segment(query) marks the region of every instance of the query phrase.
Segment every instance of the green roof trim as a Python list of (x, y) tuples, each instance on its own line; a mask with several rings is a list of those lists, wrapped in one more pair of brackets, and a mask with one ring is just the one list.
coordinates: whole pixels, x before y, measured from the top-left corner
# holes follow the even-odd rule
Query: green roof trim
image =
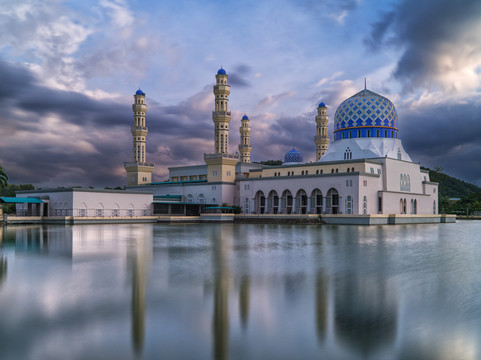
[(215, 207), (209, 207), (203, 208), (207, 210), (208, 209), (227, 209), (232, 210), (236, 208), (232, 207), (226, 207), (219, 206)]
[(201, 183), (209, 181), (206, 179), (204, 180), (193, 180), (177, 181), (173, 181), (157, 182), (153, 182), (148, 185), (156, 185), (173, 184), (191, 183)]
[(43, 201), (37, 198), (33, 198), (15, 197), (0, 197), (0, 202), (3, 203), (43, 203)]

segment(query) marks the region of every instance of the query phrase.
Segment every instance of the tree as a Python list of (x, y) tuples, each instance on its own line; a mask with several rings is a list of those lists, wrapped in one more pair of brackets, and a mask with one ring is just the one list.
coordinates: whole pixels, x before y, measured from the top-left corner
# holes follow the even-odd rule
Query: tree
[(8, 177), (6, 173), (2, 167), (0, 165), (0, 190), (6, 187), (8, 183)]

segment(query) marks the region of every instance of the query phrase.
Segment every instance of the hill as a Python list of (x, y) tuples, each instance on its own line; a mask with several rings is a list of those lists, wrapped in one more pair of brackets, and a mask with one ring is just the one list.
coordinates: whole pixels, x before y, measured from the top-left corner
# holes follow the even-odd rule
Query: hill
[(462, 198), (470, 195), (474, 193), (481, 193), (481, 188), (475, 185), (456, 178), (443, 173), (443, 172), (420, 167), (424, 169), (429, 170), (430, 180), (439, 183), (439, 196), (445, 198)]
[[(441, 171), (428, 169), (430, 174), (430, 180), (439, 183), (439, 213), (456, 214), (476, 214), (476, 212), (481, 212), (481, 188), (475, 185), (445, 174)], [(459, 201), (450, 201), (449, 198), (459, 198)]]

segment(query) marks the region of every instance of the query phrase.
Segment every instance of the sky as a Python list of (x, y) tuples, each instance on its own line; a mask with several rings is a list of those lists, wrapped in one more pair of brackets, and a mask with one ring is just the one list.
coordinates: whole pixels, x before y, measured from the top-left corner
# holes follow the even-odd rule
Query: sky
[(231, 89), (228, 106), (232, 112), (229, 152), (237, 152), (240, 120), (245, 113), (250, 117), (252, 161), (279, 160), (294, 147), (303, 153), (305, 161), (315, 160), (315, 115), (320, 101), (327, 104), (331, 138), (335, 110), (342, 101), (363, 89), (366, 77), (367, 88), (389, 98), (395, 104), (398, 114), (399, 137), (413, 160), (429, 168), (442, 167), (446, 173), (481, 186), (481, 0), (257, 0), (253, 1), (183, 0), (0, 0), (0, 163), (14, 184), (31, 183), (38, 187), (75, 186), (113, 187), (126, 185), (124, 161), (132, 161), (132, 96), (139, 87), (146, 93), (147, 113), (147, 161), (156, 163), (152, 181), (167, 180), (169, 166), (203, 164), (203, 153), (214, 153), (212, 112), (214, 104), (213, 86), (219, 67), (226, 69)]

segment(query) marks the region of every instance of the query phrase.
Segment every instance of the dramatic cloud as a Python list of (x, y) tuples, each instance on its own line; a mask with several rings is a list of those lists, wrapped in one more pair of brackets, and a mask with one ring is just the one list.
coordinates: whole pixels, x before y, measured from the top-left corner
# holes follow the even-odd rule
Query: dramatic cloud
[[(45, 186), (64, 185), (107, 186), (123, 185), (125, 181), (122, 162), (131, 160), (131, 133), (132, 113), (130, 107), (131, 100), (122, 99), (110, 100), (97, 100), (79, 93), (48, 88), (40, 85), (33, 74), (27, 69), (0, 62), (0, 73), (7, 79), (15, 77), (15, 87), (10, 88), (7, 82), (0, 82), (0, 105), (4, 110), (0, 116), (0, 131), (3, 139), (0, 143), (0, 159), (12, 182), (17, 183), (33, 183)], [(155, 103), (148, 108), (149, 144), (147, 157), (153, 162), (158, 152), (170, 153), (169, 161), (159, 165), (155, 172), (160, 176), (166, 176), (167, 166), (191, 161), (202, 162), (202, 155), (199, 151), (209, 152), (212, 125), (211, 111), (206, 105), (206, 100), (211, 104), (213, 100), (210, 87), (206, 87), (203, 91), (176, 105), (164, 106)]]
[(481, 174), (479, 170), (481, 166), (481, 159), (478, 154), (481, 149), (479, 141), (481, 134), (481, 126), (480, 121), (481, 107), (464, 104), (450, 106), (438, 105), (424, 108), (420, 111), (401, 111), (399, 124), (400, 136), (406, 149), (410, 154), (412, 158), (424, 165), (432, 167), (439, 166), (445, 169), (447, 173), (460, 177), (466, 180), (477, 184), (481, 184)]
[(372, 49), (378, 50), (382, 47), (393, 47), (402, 49), (394, 76), (402, 82), (406, 91), (415, 91), (421, 87), (433, 91), (440, 89), (451, 96), (466, 95), (479, 91), (481, 84), (481, 2), (474, 0), (459, 2), (448, 0), (428, 0), (420, 2), (413, 0), (403, 0), (393, 10), (385, 13), (381, 20), (373, 25), (370, 35), (366, 38), (365, 43)]
[(292, 146), (303, 152), (306, 161), (314, 160), (315, 109), (321, 100), (327, 104), (330, 121), (328, 127), (331, 136), (334, 113), (340, 102), (361, 90), (367, 76), (368, 88), (390, 98), (398, 108), (400, 133), (413, 159), (427, 166), (442, 166), (452, 174), (481, 184), (475, 152), (479, 150), (476, 140), (481, 137), (481, 128), (478, 124), (481, 104), (481, 2), (472, 0), (460, 3), (446, 0), (375, 2), (352, 0), (270, 0), (251, 2), (225, 1), (220, 16), (218, 1), (208, 0), (198, 3), (186, 0), (169, 1), (91, 0), (76, 2), (61, 0), (3, 0), (0, 10), (0, 161), (13, 183), (33, 183), (38, 186), (92, 185), (101, 187), (123, 185), (126, 181), (122, 162), (132, 160), (132, 94), (140, 87), (147, 95), (147, 160), (155, 163), (154, 181), (164, 181), (171, 166), (203, 164), (203, 154), (213, 151), (213, 87), (217, 70), (222, 66), (227, 70), (230, 87), (229, 107), (232, 113), (229, 150), (236, 153), (239, 140), (238, 130), (242, 115), (249, 114), (253, 160), (281, 159)]

